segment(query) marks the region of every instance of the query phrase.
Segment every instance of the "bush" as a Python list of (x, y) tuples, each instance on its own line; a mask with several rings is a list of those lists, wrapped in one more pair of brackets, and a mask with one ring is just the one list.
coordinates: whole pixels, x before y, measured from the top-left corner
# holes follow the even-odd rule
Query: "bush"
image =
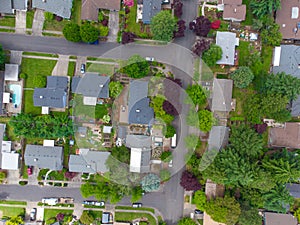
[(23, 186), (27, 185), (28, 182), (26, 181), (19, 181), (19, 185)]
[(108, 26), (108, 21), (109, 20), (105, 19), (100, 23), (104, 26)]
[(46, 21), (52, 21), (54, 17), (55, 16), (51, 13), (49, 12), (44, 12), (44, 16)]
[(165, 151), (163, 152), (162, 152), (161, 156), (161, 160), (165, 162), (169, 162), (172, 158), (172, 152), (170, 151)]
[(33, 80), (33, 84), (35, 88), (42, 88), (46, 86), (47, 80), (46, 82), (46, 77), (41, 75), (37, 75), (35, 76), (34, 76)]
[(109, 30), (110, 29), (106, 26), (100, 26), (99, 31), (100, 29), (100, 36), (108, 36)]
[(21, 79), (27, 79), (27, 77), (28, 77), (26, 73), (21, 73), (20, 76)]

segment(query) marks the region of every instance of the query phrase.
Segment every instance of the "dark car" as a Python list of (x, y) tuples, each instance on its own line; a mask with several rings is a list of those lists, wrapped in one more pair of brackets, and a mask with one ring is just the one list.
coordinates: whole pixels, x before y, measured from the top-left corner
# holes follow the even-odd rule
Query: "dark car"
[(30, 213), (30, 219), (31, 221), (35, 221), (36, 219), (36, 215), (37, 209), (35, 208), (33, 208)]
[(198, 214), (203, 214), (203, 211), (199, 210), (200, 209), (196, 209), (195, 208), (194, 213), (200, 215)]
[(132, 206), (134, 208), (138, 208), (142, 207), (142, 203), (133, 203)]

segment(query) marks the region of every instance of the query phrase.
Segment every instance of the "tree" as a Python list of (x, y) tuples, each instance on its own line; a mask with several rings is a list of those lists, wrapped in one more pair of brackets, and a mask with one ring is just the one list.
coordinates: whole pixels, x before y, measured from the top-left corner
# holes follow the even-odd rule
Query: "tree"
[(162, 106), (164, 111), (168, 114), (173, 116), (177, 116), (179, 114), (177, 110), (174, 106), (173, 104), (166, 100), (165, 99)]
[(202, 54), (202, 59), (207, 65), (211, 67), (216, 65), (217, 61), (221, 59), (223, 53), (221, 47), (217, 45), (213, 44), (212, 44), (208, 50), (204, 51), (203, 56)]
[(20, 78), (23, 79), (27, 79), (27, 77), (28, 77), (26, 73), (20, 73)]
[(66, 39), (67, 40), (73, 42), (79, 42), (81, 41), (80, 30), (80, 26), (77, 24), (73, 23), (69, 23), (65, 25), (63, 29), (63, 34)]
[(149, 74), (150, 68), (149, 64), (144, 58), (139, 55), (132, 55), (127, 61), (126, 65), (123, 69), (123, 70), (129, 77), (136, 78), (141, 78), (146, 76)]
[(267, 45), (275, 46), (279, 46), (281, 42), (282, 38), (282, 35), (280, 31), (280, 26), (274, 22), (272, 24), (263, 28), (260, 34), (262, 42)]
[(189, 109), (188, 115), (186, 117), (186, 121), (187, 125), (194, 127), (199, 128), (199, 118), (198, 113), (191, 109), (190, 111)]
[(248, 207), (242, 207), (241, 213), (239, 218), (238, 223), (240, 225), (261, 225), (262, 223), (262, 218), (259, 214), (257, 209)]
[(170, 138), (174, 136), (175, 133), (176, 135), (176, 129), (171, 125), (167, 125), (165, 129), (164, 134), (165, 138)]
[(131, 194), (132, 198), (131, 196), (131, 202), (135, 202), (139, 201), (142, 197), (143, 195), (143, 191), (141, 187), (142, 186), (137, 186), (136, 188), (135, 186), (132, 190)]
[(226, 196), (223, 198), (218, 198), (208, 201), (205, 208), (206, 209), (206, 213), (209, 214), (214, 221), (223, 223), (228, 224), (235, 224), (238, 220), (239, 216), (241, 213), (240, 204), (232, 197)]
[(280, 0), (263, 0), (265, 1), (258, 0), (254, 0), (250, 2), (250, 6), (252, 10), (252, 13), (259, 19), (263, 18), (264, 16), (268, 16), (281, 7), (281, 3)]
[(203, 53), (204, 52), (209, 49), (211, 42), (210, 40), (203, 38), (197, 40), (196, 41), (192, 48), (193, 53), (194, 53), (199, 56), (201, 57)]
[(179, 20), (177, 23), (177, 27), (178, 27), (177, 31), (174, 31), (174, 36), (175, 38), (180, 37), (184, 37), (184, 31), (186, 30), (185, 21), (183, 20)]
[(133, 33), (131, 32), (123, 32), (122, 35), (122, 44), (126, 44), (129, 43), (134, 42), (134, 38), (138, 37)]
[(125, 146), (123, 145), (119, 147), (115, 147), (111, 148), (111, 154), (113, 157), (121, 162), (128, 164), (129, 164), (130, 160), (130, 150)]
[(21, 216), (14, 216), (12, 217), (8, 220), (6, 221), (6, 225), (17, 225), (24, 224), (24, 222)]
[(239, 88), (246, 88), (251, 83), (254, 78), (254, 76), (250, 68), (245, 66), (242, 66), (230, 74), (230, 76), (233, 80), (234, 81), (234, 85)]
[(166, 41), (168, 42), (172, 40), (174, 30), (175, 31), (177, 31), (177, 27), (175, 18), (172, 16), (170, 12), (166, 10), (163, 10), (161, 11), (153, 17), (152, 16), (150, 27), (151, 31), (153, 35), (153, 39), (162, 41)]
[(57, 221), (63, 221), (64, 219), (64, 214), (62, 213), (58, 213), (56, 216)]
[(199, 141), (200, 140), (198, 136), (194, 134), (191, 134), (187, 136), (184, 139), (185, 145), (188, 150), (194, 150), (196, 147)]
[(171, 178), (171, 174), (169, 170), (167, 169), (164, 169), (160, 170), (160, 177), (161, 181), (165, 182), (169, 180)]
[(263, 121), (261, 121), (263, 114), (262, 116), (261, 103), (261, 99), (259, 95), (257, 94), (253, 94), (248, 96), (242, 104), (243, 104), (243, 110), (248, 121), (253, 124), (259, 124)]
[(197, 17), (195, 21), (190, 22), (189, 27), (192, 30), (197, 34), (195, 35), (206, 37), (209, 32), (211, 28), (211, 23), (209, 19), (203, 16), (199, 16), (201, 17)]
[(107, 124), (108, 123), (109, 123), (111, 119), (109, 115), (107, 114), (103, 116), (102, 119), (103, 123)]
[(274, 118), (277, 122), (278, 120), (280, 121), (285, 118), (280, 117), (279, 118), (277, 114), (280, 112), (285, 111), (283, 110), (287, 111), (286, 109), (287, 105), (289, 102), (288, 98), (279, 94), (266, 94), (261, 100), (261, 107), (262, 113), (265, 117), (270, 118)]
[(174, 10), (174, 15), (178, 18), (180, 18), (182, 16), (182, 12), (183, 2), (182, 4), (181, 0), (174, 0), (172, 5), (171, 6)]
[(158, 190), (160, 186), (160, 178), (155, 174), (149, 173), (151, 174), (146, 175), (142, 180), (141, 182), (142, 188), (145, 192), (150, 192)]
[(1, 69), (4, 64), (5, 62), (5, 53), (3, 49), (1, 43), (0, 46), (0, 67)]
[(199, 127), (201, 131), (206, 132), (210, 131), (214, 122), (213, 120), (213, 116), (212, 112), (211, 112), (207, 110), (201, 110), (198, 112), (199, 120)]
[(194, 201), (196, 205), (197, 209), (199, 209), (203, 211), (205, 211), (205, 208), (207, 201), (206, 197), (205, 192), (204, 192), (200, 190), (199, 190), (195, 192), (194, 195)]
[(204, 105), (207, 103), (207, 99), (206, 94), (202, 87), (199, 85), (191, 85), (193, 86), (189, 86), (186, 90), (186, 94), (187, 93), (189, 97), (195, 105), (203, 106)]
[(118, 81), (111, 81), (109, 84), (109, 93), (110, 97), (115, 98), (119, 96), (123, 89), (123, 85)]
[(105, 26), (100, 26), (99, 28), (100, 36), (104, 37), (108, 36), (109, 32), (109, 27)]
[(39, 75), (35, 75), (37, 76), (34, 76), (33, 80), (33, 84), (35, 88), (42, 88), (46, 86), (47, 80), (45, 76)]
[(99, 34), (99, 30), (95, 27), (89, 23), (87, 22), (82, 25), (81, 24), (80, 30), (80, 34), (82, 41), (88, 43), (92, 43), (98, 40)]
[(201, 186), (197, 178), (191, 173), (187, 171), (184, 171), (182, 174), (180, 184), (186, 191), (196, 191), (201, 189)]
[(172, 152), (170, 151), (163, 151), (160, 158), (161, 158), (161, 160), (165, 162), (169, 162), (172, 158)]
[(93, 223), (94, 221), (94, 217), (88, 212), (90, 211), (85, 211), (87, 210), (83, 211), (81, 216), (79, 220), (80, 220), (80, 222), (86, 225), (89, 225)]
[(197, 224), (194, 220), (189, 217), (185, 217), (181, 219), (180, 219), (177, 224), (178, 225), (197, 225)]

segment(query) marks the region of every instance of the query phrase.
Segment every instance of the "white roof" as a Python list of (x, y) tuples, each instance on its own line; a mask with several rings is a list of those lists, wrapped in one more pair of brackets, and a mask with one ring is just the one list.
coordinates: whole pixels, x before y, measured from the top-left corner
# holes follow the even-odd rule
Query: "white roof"
[(6, 153), (10, 153), (11, 151), (11, 141), (2, 141), (2, 150), (1, 148), (2, 153), (5, 152)]
[(88, 97), (84, 96), (83, 99), (83, 104), (86, 105), (90, 105), (95, 106), (97, 102), (97, 98), (95, 97)]
[(3, 103), (10, 103), (10, 93), (6, 92), (4, 92), (3, 95)]
[(142, 148), (131, 148), (130, 165), (130, 172), (135, 172), (139, 173), (141, 169), (142, 152)]
[(5, 64), (5, 81), (18, 81), (19, 69), (19, 65), (17, 64)]
[(279, 66), (280, 64), (281, 51), (281, 47), (279, 45), (277, 48), (276, 46), (274, 50), (273, 61), (273, 66)]
[(54, 146), (54, 140), (43, 140), (43, 146), (55, 147)]
[(234, 65), (235, 57), (235, 47), (239, 45), (239, 42), (237, 38), (236, 39), (236, 34), (232, 32), (223, 32), (217, 31), (216, 40), (216, 45), (220, 46), (222, 49), (222, 57), (218, 62), (217, 60), (217, 64), (232, 65)]
[(42, 110), (42, 114), (47, 115), (45, 114), (49, 114), (49, 107), (44, 107), (43, 105)]
[(19, 166), (19, 154), (17, 153), (8, 153), (4, 152), (3, 154), (2, 152), (2, 169), (11, 170), (18, 170)]
[(112, 129), (112, 126), (104, 126), (103, 129), (103, 133), (110, 134)]

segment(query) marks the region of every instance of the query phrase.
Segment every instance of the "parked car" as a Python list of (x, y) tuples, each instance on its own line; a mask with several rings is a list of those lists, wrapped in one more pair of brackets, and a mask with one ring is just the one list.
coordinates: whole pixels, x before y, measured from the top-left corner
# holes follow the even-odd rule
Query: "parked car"
[(86, 64), (81, 64), (80, 72), (83, 74), (85, 73), (85, 68), (86, 70), (85, 65)]
[(133, 203), (132, 206), (134, 208), (138, 208), (142, 207), (142, 203)]
[(173, 160), (170, 160), (169, 164), (168, 165), (169, 167), (173, 167)]
[(37, 209), (35, 208), (33, 208), (30, 213), (30, 219), (31, 221), (35, 221), (36, 219), (36, 215)]
[(105, 204), (105, 202), (103, 201), (92, 201), (86, 200), (85, 202), (84, 200), (82, 204), (85, 205), (100, 206), (104, 206)]
[(199, 215), (203, 214), (203, 211), (199, 210), (200, 209), (196, 209), (195, 208), (194, 213), (198, 215), (201, 214)]
[(104, 206), (105, 204), (105, 202), (103, 201), (99, 201), (101, 202), (96, 201), (95, 203), (94, 201), (94, 205), (97, 206)]
[(31, 166), (27, 168), (27, 173), (28, 175), (32, 175), (33, 171), (33, 167)]
[(155, 59), (152, 57), (145, 57), (145, 60), (148, 61), (153, 62)]

